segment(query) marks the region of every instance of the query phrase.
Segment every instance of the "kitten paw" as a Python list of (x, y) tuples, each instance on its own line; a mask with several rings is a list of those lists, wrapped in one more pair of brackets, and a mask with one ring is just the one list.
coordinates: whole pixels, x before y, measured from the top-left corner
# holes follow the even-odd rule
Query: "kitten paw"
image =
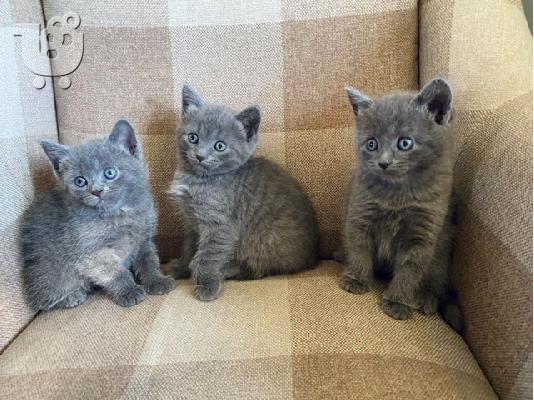
[(413, 309), (406, 305), (392, 301), (384, 299), (382, 299), (382, 310), (388, 315), (394, 319), (401, 320), (405, 320), (410, 318), (413, 313)]
[(151, 295), (160, 295), (168, 293), (176, 288), (176, 283), (174, 279), (167, 276), (163, 276), (149, 281), (144, 283), (144, 288), (146, 292)]
[(114, 297), (114, 301), (119, 305), (123, 307), (130, 307), (138, 304), (143, 301), (145, 296), (143, 289), (137, 286), (133, 286), (135, 287), (130, 287), (126, 289), (119, 295)]
[(181, 183), (174, 182), (172, 186), (170, 192), (173, 197), (178, 198), (188, 197), (190, 194), (189, 189), (189, 185)]
[(222, 284), (219, 282), (215, 282), (217, 283), (213, 283), (202, 285), (197, 285), (194, 290), (196, 296), (199, 300), (204, 301), (211, 301), (217, 299), (222, 288)]
[(424, 314), (432, 314), (437, 312), (438, 308), (438, 300), (436, 296), (432, 295), (426, 295), (420, 299), (419, 302), (419, 310)]
[(57, 309), (64, 308), (73, 308), (78, 306), (86, 301), (87, 297), (87, 293), (83, 291), (77, 291), (68, 295), (53, 307), (53, 308)]
[(342, 276), (339, 284), (342, 289), (354, 294), (363, 294), (369, 291), (369, 285), (360, 281), (354, 279), (347, 276)]

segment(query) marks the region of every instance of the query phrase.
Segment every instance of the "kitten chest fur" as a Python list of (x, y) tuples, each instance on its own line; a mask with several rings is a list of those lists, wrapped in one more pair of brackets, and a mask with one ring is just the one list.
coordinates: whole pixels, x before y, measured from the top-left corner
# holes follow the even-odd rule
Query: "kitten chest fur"
[(350, 230), (355, 229), (365, 233), (368, 240), (368, 247), (371, 254), (374, 266), (378, 270), (384, 270), (391, 273), (391, 265), (400, 249), (418, 246), (425, 246), (435, 238), (447, 235), (448, 226), (445, 222), (448, 214), (452, 182), (452, 176), (449, 163), (445, 163), (443, 173), (433, 182), (429, 182), (423, 187), (418, 186), (415, 190), (404, 188), (404, 190), (377, 186), (369, 187), (366, 181), (359, 174), (355, 174), (352, 181), (346, 228)]
[[(242, 220), (247, 212), (247, 194), (253, 194), (248, 189), (247, 178), (254, 173), (254, 167), (255, 161), (250, 160), (247, 164), (237, 170), (221, 175), (200, 176), (183, 173), (176, 174), (172, 192), (177, 193), (176, 188), (180, 187), (180, 201), (182, 213), (192, 227), (200, 223), (210, 225), (225, 224), (230, 220), (234, 222)], [(261, 190), (260, 186), (256, 187), (256, 191)]]

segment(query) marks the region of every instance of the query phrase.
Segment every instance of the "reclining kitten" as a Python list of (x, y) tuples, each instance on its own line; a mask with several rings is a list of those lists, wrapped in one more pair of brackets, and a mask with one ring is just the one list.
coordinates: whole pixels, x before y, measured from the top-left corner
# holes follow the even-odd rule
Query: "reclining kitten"
[(159, 270), (159, 258), (153, 241), (156, 219), (154, 203), (147, 184), (141, 152), (132, 127), (125, 121), (117, 121), (108, 139), (90, 141), (78, 146), (66, 146), (45, 141), (41, 144), (52, 165), (59, 184), (34, 201), (25, 215), (22, 224), (22, 253), (24, 257), (23, 274), (28, 300), (34, 310), (44, 310), (75, 307), (84, 302), (88, 294), (97, 288), (101, 288), (110, 295), (116, 303), (122, 306), (132, 306), (144, 300), (144, 290), (135, 283), (134, 276), (148, 294), (163, 294), (175, 289), (175, 282), (172, 278), (163, 276)]
[(215, 300), (222, 289), (224, 279), (256, 279), (267, 275), (289, 273), (312, 267), (317, 262), (317, 230), (314, 211), (309, 200), (298, 183), (279, 167), (264, 158), (251, 158), (256, 148), (261, 112), (255, 107), (250, 107), (237, 114), (224, 106), (205, 104), (190, 87), (184, 85), (182, 105), (182, 123), (178, 131), (178, 158), (182, 165), (178, 169), (170, 192), (179, 205), (185, 226), (185, 238), (182, 256), (172, 267), (176, 278), (183, 278), (192, 273), (196, 285), (195, 294), (201, 300)]
[(352, 179), (345, 226), (343, 251), (346, 265), (340, 284), (343, 289), (358, 294), (366, 292), (375, 272), (391, 279), (382, 299), (382, 310), (394, 319), (408, 319), (416, 308), (426, 314), (437, 312), (439, 306), (444, 317), (457, 331), (462, 329), (461, 315), (448, 284), (448, 270), (451, 252), (450, 245), (452, 231), (450, 202), (453, 176), (452, 135), (448, 128), (451, 112), (452, 94), (449, 85), (443, 79), (434, 79), (419, 93), (391, 94), (375, 101), (350, 87), (346, 90), (354, 111), (356, 124), (355, 145), (358, 155), (358, 167)]

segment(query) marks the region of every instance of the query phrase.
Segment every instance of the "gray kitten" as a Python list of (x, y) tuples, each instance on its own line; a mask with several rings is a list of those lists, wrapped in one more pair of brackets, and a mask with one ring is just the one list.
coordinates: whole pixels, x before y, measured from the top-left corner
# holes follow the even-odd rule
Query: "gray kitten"
[(107, 140), (93, 140), (77, 146), (67, 146), (45, 141), (41, 144), (52, 165), (59, 184), (34, 201), (25, 214), (22, 224), (22, 253), (24, 257), (23, 275), (28, 299), (34, 310), (42, 310), (74, 307), (84, 302), (88, 294), (97, 288), (102, 288), (120, 306), (132, 306), (144, 300), (144, 290), (135, 283), (134, 276), (148, 294), (163, 294), (175, 289), (175, 280), (160, 274), (157, 250), (153, 242), (156, 219), (154, 203), (147, 184), (141, 152), (132, 127), (125, 121), (118, 121)]
[(450, 242), (452, 233), (450, 204), (453, 176), (452, 135), (448, 127), (451, 113), (452, 91), (444, 79), (435, 79), (424, 87), (420, 93), (393, 93), (375, 101), (350, 87), (346, 90), (354, 111), (356, 124), (355, 147), (358, 154), (358, 167), (352, 179), (345, 226), (343, 251), (347, 266), (341, 278), (340, 286), (347, 291), (358, 294), (368, 291), (374, 272), (391, 280), (383, 296), (381, 309), (394, 319), (408, 319), (416, 308), (426, 314), (436, 312), (439, 306), (446, 320), (457, 330), (462, 330), (462, 321), (460, 311), (448, 285), (448, 269), (450, 262)]
[(217, 298), (222, 288), (224, 279), (254, 279), (273, 274), (292, 273), (313, 266), (317, 260), (317, 230), (314, 212), (311, 203), (298, 183), (279, 167), (264, 158), (251, 158), (257, 145), (260, 113), (257, 107), (250, 107), (239, 113), (220, 105), (205, 104), (190, 87), (184, 86), (182, 96), (182, 123), (178, 130), (178, 157), (182, 165), (177, 170), (171, 191), (179, 206), (185, 225), (185, 238), (182, 257), (173, 265), (175, 277), (182, 278), (192, 273), (196, 285), (195, 294), (201, 300), (212, 300)]

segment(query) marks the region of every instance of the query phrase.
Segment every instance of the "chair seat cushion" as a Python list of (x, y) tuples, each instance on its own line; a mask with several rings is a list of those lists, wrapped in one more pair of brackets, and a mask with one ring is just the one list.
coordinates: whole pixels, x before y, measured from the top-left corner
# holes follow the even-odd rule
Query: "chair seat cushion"
[(351, 295), (337, 286), (341, 265), (327, 260), (313, 270), (291, 276), (283, 276), (254, 281), (227, 281), (220, 299), (205, 304), (193, 298), (191, 281), (179, 281), (175, 291), (165, 296), (148, 296), (143, 303), (131, 308), (121, 308), (104, 295), (96, 294), (78, 308), (40, 314), (0, 356), (0, 391), (3, 399), (20, 398), (148, 398), (247, 399), (251, 398), (298, 399), (356, 398), (361, 399), (497, 398), (464, 341), (438, 315), (428, 316), (417, 314), (409, 321), (396, 321), (383, 314), (379, 306), (381, 286), (377, 285), (366, 295)]

